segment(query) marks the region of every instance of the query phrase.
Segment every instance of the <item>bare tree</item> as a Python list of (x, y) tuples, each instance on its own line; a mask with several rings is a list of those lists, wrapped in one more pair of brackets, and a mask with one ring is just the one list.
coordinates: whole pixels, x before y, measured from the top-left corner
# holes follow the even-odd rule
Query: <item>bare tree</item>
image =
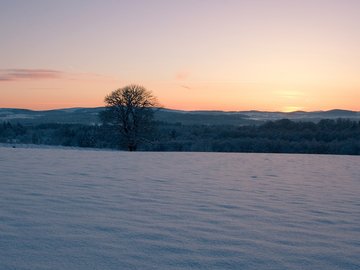
[(108, 123), (115, 126), (117, 130), (122, 136), (126, 144), (129, 151), (136, 151), (138, 145), (152, 128), (154, 123), (153, 118), (154, 111), (159, 105), (156, 99), (150, 91), (141, 86), (132, 84), (116, 90), (105, 97), (106, 110), (100, 116), (104, 122)]

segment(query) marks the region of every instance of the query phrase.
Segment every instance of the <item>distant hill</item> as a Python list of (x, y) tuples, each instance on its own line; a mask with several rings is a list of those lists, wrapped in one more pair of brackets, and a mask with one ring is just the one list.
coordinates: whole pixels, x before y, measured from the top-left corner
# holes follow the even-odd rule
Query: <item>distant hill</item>
[[(184, 125), (198, 124), (211, 125), (239, 125), (260, 124), (269, 120), (288, 119), (296, 121), (308, 121), (317, 122), (323, 119), (331, 119), (344, 118), (354, 120), (360, 120), (360, 112), (336, 109), (327, 111), (318, 111), (310, 112), (298, 111), (289, 113), (279, 112), (249, 111), (233, 111), (229, 112), (223, 111), (186, 111), (166, 109), (159, 109), (155, 115), (156, 120), (169, 123), (180, 123)], [(27, 125), (47, 123), (58, 123), (81, 124), (93, 125), (100, 123), (98, 115), (105, 107), (96, 107), (94, 108), (74, 108), (50, 110), (38, 111), (24, 109), (4, 108), (0, 108), (0, 122), (7, 121), (14, 123), (19, 123)]]

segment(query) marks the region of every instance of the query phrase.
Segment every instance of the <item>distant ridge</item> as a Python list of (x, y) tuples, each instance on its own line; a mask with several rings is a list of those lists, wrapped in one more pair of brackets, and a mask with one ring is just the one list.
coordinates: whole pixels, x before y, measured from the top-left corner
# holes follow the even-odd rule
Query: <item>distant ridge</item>
[[(271, 112), (254, 110), (244, 111), (230, 111), (208, 110), (199, 110), (187, 111), (162, 108), (155, 115), (156, 120), (171, 123), (180, 123), (186, 125), (196, 124), (215, 125), (238, 125), (259, 124), (269, 120), (288, 119), (296, 121), (311, 121), (316, 122), (322, 119), (331, 119), (344, 118), (354, 120), (360, 120), (360, 112), (341, 109), (334, 109), (326, 111), (318, 111), (308, 112), (302, 111), (286, 112)], [(33, 110), (17, 108), (0, 108), (0, 122), (8, 121), (16, 123), (29, 124), (58, 123), (81, 124), (87, 124), (91, 125), (100, 123), (98, 115), (105, 107), (95, 107), (91, 108), (81, 107), (74, 108), (69, 108), (46, 110)]]

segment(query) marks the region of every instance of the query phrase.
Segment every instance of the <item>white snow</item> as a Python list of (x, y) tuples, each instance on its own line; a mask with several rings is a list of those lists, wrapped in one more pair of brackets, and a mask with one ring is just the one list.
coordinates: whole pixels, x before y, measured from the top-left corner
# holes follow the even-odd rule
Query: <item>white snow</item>
[(239, 269), (360, 269), (360, 157), (346, 156), (195, 153), (137, 153), (102, 151), (88, 151), (53, 149), (28, 149), (0, 147), (0, 269)]

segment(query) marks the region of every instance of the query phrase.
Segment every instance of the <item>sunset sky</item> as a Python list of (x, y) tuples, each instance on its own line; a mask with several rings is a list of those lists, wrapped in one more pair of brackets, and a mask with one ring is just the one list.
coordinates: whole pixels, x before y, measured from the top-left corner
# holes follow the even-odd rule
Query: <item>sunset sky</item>
[(168, 108), (190, 110), (202, 109), (231, 110), (258, 110), (277, 111), (345, 109), (360, 111), (360, 0), (116, 0), (64, 0), (60, 1), (42, 0), (0, 0), (0, 107), (43, 109), (104, 106), (103, 97), (113, 90), (131, 83), (140, 84), (153, 92), (163, 106)]

